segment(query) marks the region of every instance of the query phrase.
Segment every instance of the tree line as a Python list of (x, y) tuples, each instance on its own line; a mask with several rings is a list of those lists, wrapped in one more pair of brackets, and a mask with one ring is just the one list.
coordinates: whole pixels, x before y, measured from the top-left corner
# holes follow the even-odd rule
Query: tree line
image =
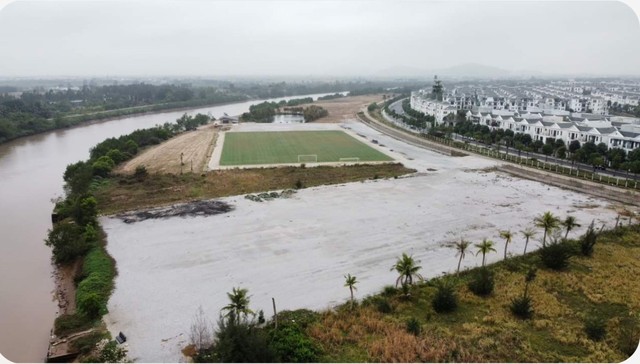
[(293, 99), (287, 101), (283, 100), (276, 102), (264, 102), (259, 104), (251, 105), (249, 108), (249, 112), (246, 112), (241, 115), (241, 120), (246, 121), (262, 123), (269, 123), (273, 121), (273, 117), (280, 112), (281, 109), (288, 111), (299, 112), (304, 116), (305, 122), (309, 122), (328, 115), (328, 111), (320, 106), (314, 105), (304, 108), (297, 106), (304, 104), (313, 103), (313, 99), (310, 97), (307, 98)]
[[(165, 123), (164, 125), (146, 129), (140, 129), (117, 138), (108, 138), (91, 148), (89, 159), (68, 165), (63, 175), (65, 198), (56, 202), (53, 214), (54, 223), (47, 236), (45, 244), (52, 248), (52, 259), (57, 266), (69, 266), (80, 260), (82, 268), (74, 279), (77, 287), (75, 296), (76, 312), (60, 316), (56, 319), (54, 331), (58, 336), (68, 333), (82, 330), (92, 326), (107, 312), (107, 303), (114, 287), (114, 279), (116, 274), (115, 263), (106, 251), (104, 234), (97, 221), (98, 209), (97, 201), (93, 194), (94, 188), (105, 181), (111, 174), (116, 165), (134, 157), (144, 147), (157, 144), (187, 130), (191, 130), (210, 121), (208, 116), (200, 114), (192, 116), (184, 114), (175, 124)], [(138, 166), (133, 177), (139, 180), (147, 178), (147, 170), (142, 166)], [(114, 345), (108, 344), (101, 355), (110, 353), (123, 354), (114, 349)]]
[(595, 168), (604, 166), (634, 173), (640, 173), (640, 150), (637, 149), (627, 153), (623, 148), (610, 148), (604, 143), (596, 143), (591, 141), (582, 143), (578, 140), (574, 140), (567, 144), (562, 139), (546, 138), (545, 142), (538, 140), (533, 140), (529, 134), (515, 133), (511, 130), (492, 129), (488, 126), (466, 121), (457, 122), (453, 127), (442, 125), (433, 129), (433, 132), (448, 133), (452, 132), (475, 140), (490, 145), (504, 146), (508, 152), (511, 147), (517, 152), (532, 152), (567, 160), (589, 164)]
[(83, 87), (79, 90), (37, 92), (33, 91), (24, 92), (17, 98), (4, 94), (0, 94), (0, 143), (16, 138), (55, 129), (70, 127), (89, 120), (108, 118), (143, 112), (173, 108), (197, 106), (246, 100), (248, 96), (238, 93), (233, 93), (213, 88), (192, 89), (186, 86), (166, 85), (157, 86), (142, 83), (142, 84)]

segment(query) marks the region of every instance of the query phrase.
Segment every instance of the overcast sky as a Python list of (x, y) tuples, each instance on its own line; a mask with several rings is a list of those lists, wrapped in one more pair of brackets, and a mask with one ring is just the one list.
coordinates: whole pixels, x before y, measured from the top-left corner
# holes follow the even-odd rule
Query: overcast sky
[(244, 75), (309, 75), (362, 76), (438, 69), (468, 63), (476, 63), (512, 71), (541, 72), (549, 74), (640, 74), (640, 27), (637, 16), (629, 6), (619, 2), (510, 2), (359, 1), (130, 1), (20, 1), (9, 4), (0, 11), (0, 77), (27, 76), (201, 75), (206, 76)]

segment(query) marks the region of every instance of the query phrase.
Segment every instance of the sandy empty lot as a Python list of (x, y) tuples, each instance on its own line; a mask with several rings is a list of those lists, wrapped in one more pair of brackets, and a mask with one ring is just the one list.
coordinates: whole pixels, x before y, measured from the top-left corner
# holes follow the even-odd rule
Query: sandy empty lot
[[(193, 172), (201, 172), (205, 167), (209, 159), (217, 133), (217, 129), (212, 125), (206, 125), (194, 131), (186, 132), (163, 143), (145, 150), (137, 156), (117, 168), (116, 173), (133, 173), (138, 165), (144, 165), (150, 173), (170, 173), (177, 174), (183, 172), (190, 172), (193, 165)], [(184, 165), (181, 165), (181, 154)]]
[[(608, 202), (543, 184), (477, 169), (495, 166), (497, 162), (474, 156), (453, 158), (423, 150), (382, 135), (359, 123), (348, 123), (347, 127), (368, 139), (375, 138), (386, 148), (402, 158), (406, 166), (419, 170), (413, 177), (302, 189), (292, 198), (259, 203), (238, 196), (221, 199), (236, 207), (231, 212), (217, 216), (155, 220), (126, 224), (113, 217), (101, 217), (101, 223), (108, 235), (108, 250), (116, 260), (119, 273), (114, 293), (109, 302), (109, 314), (105, 319), (111, 333), (122, 331), (128, 336), (131, 357), (140, 361), (183, 361), (180, 349), (188, 343), (188, 334), (192, 318), (199, 306), (215, 322), (222, 307), (227, 304), (226, 293), (239, 286), (248, 289), (251, 296), (251, 307), (271, 316), (271, 296), (276, 299), (279, 310), (302, 308), (323, 309), (348, 300), (349, 292), (343, 285), (343, 275), (350, 273), (358, 277), (357, 298), (377, 292), (385, 285), (394, 284), (396, 276), (390, 269), (401, 252), (413, 254), (423, 268), (422, 272), (426, 279), (456, 268), (457, 260), (454, 252), (442, 244), (463, 237), (477, 243), (486, 237), (496, 241), (498, 252), (487, 256), (489, 262), (501, 259), (502, 242), (497, 231), (507, 229), (517, 232), (532, 225), (533, 218), (546, 210), (560, 216), (574, 215), (583, 226), (571, 235), (581, 234), (592, 219), (613, 224), (615, 214)], [(525, 244), (518, 232), (508, 251), (519, 255)], [(480, 265), (481, 257), (470, 255), (463, 262), (464, 268)], [(528, 245), (532, 250), (540, 243), (534, 240)]]
[[(346, 121), (350, 119), (354, 119), (356, 114), (363, 106), (367, 106), (373, 102), (377, 102), (383, 100), (383, 95), (363, 95), (361, 96), (347, 97), (330, 100), (323, 100), (312, 103), (328, 110), (329, 114), (327, 117), (321, 118), (312, 123), (338, 123)], [(310, 106), (311, 104), (305, 104), (304, 107)]]

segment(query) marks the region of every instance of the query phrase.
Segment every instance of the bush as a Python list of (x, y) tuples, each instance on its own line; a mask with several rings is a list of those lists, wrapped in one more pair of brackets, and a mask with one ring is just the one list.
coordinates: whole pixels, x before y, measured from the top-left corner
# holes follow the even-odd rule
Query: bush
[(84, 228), (72, 222), (64, 221), (53, 225), (53, 228), (49, 231), (48, 236), (44, 243), (48, 246), (52, 248), (52, 252), (55, 264), (67, 264), (71, 263), (86, 253), (89, 247), (84, 238)]
[(562, 270), (568, 267), (569, 263), (569, 260), (572, 255), (572, 248), (567, 243), (563, 242), (564, 243), (553, 243), (546, 246), (540, 249), (539, 252), (542, 263), (548, 268), (555, 270)]
[(92, 165), (93, 174), (97, 176), (104, 177), (108, 177), (111, 171), (115, 166), (114, 161), (109, 157), (105, 155), (97, 159)]
[(639, 347), (640, 337), (640, 323), (638, 318), (632, 317), (622, 319), (620, 323), (620, 331), (617, 343), (619, 350), (631, 357)]
[(591, 317), (585, 320), (584, 327), (585, 332), (589, 338), (594, 341), (599, 341), (603, 339), (606, 333), (606, 320), (603, 318), (598, 316), (592, 315)]
[(457, 307), (457, 298), (455, 290), (455, 286), (452, 281), (448, 280), (439, 280), (436, 284), (437, 291), (432, 301), (432, 306), (436, 312), (441, 313), (454, 311)]
[(412, 318), (408, 319), (406, 323), (406, 330), (407, 332), (416, 336), (419, 336), (421, 332), (421, 325), (419, 321), (416, 318), (412, 317)]
[(293, 362), (297, 363), (308, 362), (317, 362), (320, 350), (316, 344), (307, 336), (299, 325), (293, 323), (271, 330), (269, 334), (270, 341), (269, 346), (273, 352), (277, 362)]
[(54, 334), (60, 337), (65, 336), (71, 333), (86, 330), (92, 327), (94, 321), (87, 317), (79, 313), (72, 314), (66, 314), (59, 316), (55, 319), (54, 326)]
[(494, 288), (494, 276), (492, 271), (485, 267), (483, 267), (475, 271), (472, 278), (468, 284), (468, 288), (475, 294), (479, 296), (488, 296), (493, 292)]
[(70, 342), (70, 345), (73, 350), (77, 350), (81, 354), (85, 355), (89, 353), (95, 349), (96, 345), (100, 340), (104, 339), (106, 334), (101, 332), (93, 332), (86, 335), (77, 338)]
[(395, 287), (391, 285), (388, 285), (383, 288), (383, 290), (382, 295), (386, 297), (391, 297), (397, 294), (398, 293), (398, 289)]
[(296, 189), (300, 189), (304, 188), (304, 186), (303, 182), (299, 179), (295, 182), (294, 188)]
[(378, 311), (385, 314), (391, 313), (393, 312), (393, 308), (390, 303), (386, 298), (377, 298), (374, 303)]
[(232, 318), (225, 318), (221, 317), (218, 322), (218, 328), (215, 334), (215, 340), (214, 345), (207, 349), (201, 351), (193, 358), (194, 362), (270, 362), (274, 361), (275, 357), (267, 342), (267, 338), (264, 332), (260, 330), (251, 322), (237, 320)]
[(139, 181), (142, 181), (148, 176), (148, 172), (145, 166), (143, 165), (138, 165), (135, 170), (134, 174), (134, 178)]
[(82, 279), (78, 285), (76, 296), (76, 303), (79, 311), (90, 317), (95, 318), (99, 317), (107, 312), (107, 302), (113, 288), (113, 281), (115, 274), (115, 269), (113, 261), (101, 247), (96, 247), (89, 252), (85, 258), (83, 266), (82, 276), (87, 278)]
[(510, 308), (511, 312), (516, 316), (523, 319), (527, 319), (531, 318), (534, 312), (533, 310), (531, 298), (527, 295), (522, 295), (522, 296), (515, 298), (511, 301)]
[(586, 232), (580, 241), (580, 251), (583, 256), (587, 256), (589, 257), (593, 255), (594, 247), (597, 241), (597, 235), (599, 235), (595, 232), (593, 220)]

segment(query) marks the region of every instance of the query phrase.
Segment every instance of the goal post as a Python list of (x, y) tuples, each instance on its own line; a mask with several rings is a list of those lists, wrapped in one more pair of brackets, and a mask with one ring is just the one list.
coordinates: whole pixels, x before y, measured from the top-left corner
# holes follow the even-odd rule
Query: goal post
[(297, 156), (298, 158), (298, 163), (317, 163), (318, 159), (316, 154), (313, 154), (303, 155), (302, 154)]
[(358, 157), (346, 157), (342, 158), (339, 158), (339, 161), (342, 162), (359, 162), (360, 160), (360, 158)]

